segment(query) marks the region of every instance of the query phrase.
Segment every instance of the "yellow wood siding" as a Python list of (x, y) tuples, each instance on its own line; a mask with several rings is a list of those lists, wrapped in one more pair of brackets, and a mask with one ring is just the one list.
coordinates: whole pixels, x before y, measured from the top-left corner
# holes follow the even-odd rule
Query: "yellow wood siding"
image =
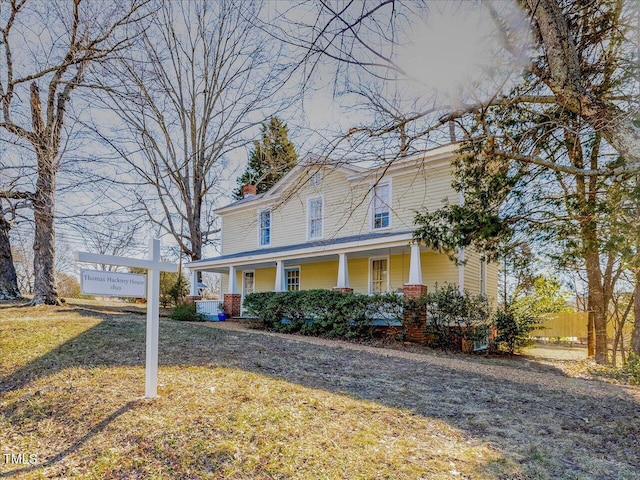
[(330, 289), (336, 286), (338, 267), (338, 261), (330, 262), (307, 263), (300, 265), (300, 285), (302, 290), (319, 289)]
[(221, 254), (225, 255), (253, 250), (257, 248), (257, 209), (250, 209), (237, 212), (230, 212), (223, 215), (223, 226), (221, 234)]
[[(270, 247), (280, 247), (308, 242), (308, 198), (319, 196), (323, 197), (323, 240), (371, 233), (371, 189), (374, 181), (379, 179), (374, 176), (358, 179), (350, 172), (325, 166), (320, 169), (321, 183), (315, 187), (305, 183), (308, 174), (302, 168), (285, 190), (276, 192), (282, 200), (280, 204), (259, 203), (241, 210), (223, 213), (222, 244), (222, 256), (258, 249), (258, 211), (267, 208), (272, 209)], [(405, 231), (414, 229), (413, 221), (416, 212), (433, 211), (447, 203), (458, 203), (459, 195), (451, 186), (451, 167), (447, 164), (428, 164), (417, 169), (396, 171), (380, 181), (391, 184), (391, 228), (383, 231)], [(456, 284), (459, 280), (459, 268), (444, 255), (433, 252), (422, 252), (423, 281), (431, 289), (446, 282)], [(337, 260), (333, 261), (301, 264), (300, 280), (302, 289), (331, 288), (337, 283)], [(410, 256), (408, 247), (404, 254), (394, 254), (389, 258), (388, 273), (390, 291), (398, 291), (408, 281)], [(350, 285), (356, 292), (369, 293), (370, 259), (364, 256), (360, 258), (349, 258)], [(469, 249), (466, 254), (464, 285), (471, 293), (480, 293), (480, 262), (478, 254)], [(273, 290), (275, 281), (275, 267), (256, 270), (255, 279), (256, 292)], [(487, 267), (487, 294), (493, 302), (497, 296), (497, 266), (490, 263)], [(222, 292), (226, 293), (228, 282), (227, 275), (222, 275)], [(242, 273), (238, 268), (238, 291), (242, 286)]]
[[(410, 254), (408, 250), (404, 253), (387, 256), (362, 257), (348, 259), (348, 263), (350, 287), (356, 292), (366, 294), (370, 292), (370, 271), (372, 258), (389, 258), (388, 268), (389, 291), (400, 291), (408, 281), (409, 274)], [(332, 261), (296, 264), (292, 262), (284, 268), (295, 266), (300, 267), (300, 286), (302, 290), (317, 289), (332, 289), (337, 284), (338, 261)], [(440, 286), (445, 282), (457, 284), (458, 276), (458, 267), (445, 256), (434, 252), (423, 252), (421, 258), (424, 282), (431, 289), (435, 288), (437, 282)], [(255, 291), (273, 291), (275, 284), (275, 267), (255, 269)], [(221, 283), (222, 293), (228, 293), (228, 274), (222, 274)], [(242, 270), (236, 270), (236, 277), (238, 293), (242, 293)]]
[(272, 291), (275, 286), (275, 279), (276, 267), (270, 268), (255, 269), (255, 282), (256, 292), (265, 291)]
[(220, 285), (221, 291), (220, 290), (221, 295), (221, 299), (225, 293), (228, 293), (228, 284), (229, 286), (228, 279), (228, 274), (221, 274), (221, 281)]
[(459, 200), (459, 195), (451, 186), (452, 179), (449, 165), (436, 168), (415, 171), (408, 173), (394, 175), (391, 180), (392, 190), (392, 208), (393, 212), (392, 221), (393, 230), (414, 230), (414, 220), (416, 212), (433, 211), (445, 205), (445, 200), (452, 204), (457, 204)]
[(458, 284), (458, 267), (446, 255), (433, 252), (422, 252), (421, 259), (423, 283), (427, 286), (430, 291), (435, 289), (437, 283), (440, 286), (445, 283)]
[(476, 294), (480, 294), (480, 257), (477, 253), (470, 249), (465, 249), (464, 283), (464, 287), (469, 293)]
[[(480, 269), (481, 255), (477, 252), (471, 249), (465, 249), (465, 261), (464, 288), (473, 294), (480, 294)], [(498, 288), (498, 282), (499, 266), (495, 263), (488, 263), (486, 267), (486, 294), (490, 302), (494, 304), (497, 302)]]
[(321, 185), (317, 187), (311, 187), (307, 184), (302, 186), (298, 182), (294, 182), (282, 196), (288, 200), (275, 208), (274, 213), (272, 246), (283, 246), (302, 243), (309, 241), (307, 228), (308, 214), (308, 199), (319, 196), (323, 198), (323, 239), (369, 233), (369, 226), (367, 219), (368, 206), (367, 201), (368, 185), (352, 185), (347, 179), (346, 173), (339, 171), (324, 168)]
[[(459, 268), (445, 255), (434, 252), (421, 252), (421, 258), (423, 282), (431, 291), (436, 287), (436, 283), (441, 286), (447, 283), (458, 284), (459, 276)], [(337, 281), (338, 261), (332, 261), (296, 264), (300, 269), (300, 289), (330, 289), (336, 286)], [(370, 292), (370, 269), (371, 257), (348, 258), (350, 287), (356, 292), (366, 294)], [(409, 279), (410, 253), (408, 249), (405, 253), (390, 255), (388, 269), (389, 291), (400, 291)], [(474, 294), (479, 294), (479, 255), (471, 251), (466, 252), (467, 263), (465, 267), (465, 289)], [(255, 269), (255, 291), (273, 291), (275, 286), (275, 267)], [(498, 265), (493, 262), (487, 265), (487, 295), (492, 303), (497, 302), (498, 286)], [(228, 293), (228, 274), (221, 274), (221, 294)], [(236, 275), (238, 293), (242, 293), (242, 270), (238, 269)], [(373, 258), (387, 258), (383, 255)]]
[(369, 290), (369, 263), (368, 258), (353, 258), (348, 261), (350, 287), (354, 289), (354, 292), (366, 294)]
[[(371, 233), (371, 187), (376, 178), (349, 180), (346, 172), (323, 168), (321, 185), (314, 187), (301, 183), (307, 174), (302, 170), (300, 176), (281, 194), (285, 201), (272, 205), (271, 234), (271, 248), (308, 242), (308, 198), (319, 196), (323, 197), (323, 238), (328, 239)], [(444, 198), (453, 203), (457, 202), (458, 195), (451, 187), (450, 166), (441, 167), (398, 174), (381, 179), (391, 184), (391, 228), (384, 231), (405, 231), (414, 229), (413, 221), (416, 211), (434, 210), (442, 206)], [(266, 203), (242, 210), (223, 213), (222, 250), (223, 255), (258, 249), (258, 210), (267, 208)]]

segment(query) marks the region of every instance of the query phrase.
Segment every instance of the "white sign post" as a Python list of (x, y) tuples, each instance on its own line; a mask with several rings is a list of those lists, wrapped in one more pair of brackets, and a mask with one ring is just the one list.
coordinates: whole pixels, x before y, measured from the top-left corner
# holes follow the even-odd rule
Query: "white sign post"
[(159, 309), (160, 271), (177, 272), (178, 268), (177, 264), (164, 263), (160, 261), (160, 240), (152, 239), (149, 243), (148, 260), (136, 259), (116, 256), (95, 254), (84, 252), (76, 252), (75, 260), (79, 262), (105, 264), (118, 266), (146, 268), (148, 272), (147, 295), (147, 313), (146, 346), (145, 391), (145, 398), (157, 398), (158, 349), (159, 329)]

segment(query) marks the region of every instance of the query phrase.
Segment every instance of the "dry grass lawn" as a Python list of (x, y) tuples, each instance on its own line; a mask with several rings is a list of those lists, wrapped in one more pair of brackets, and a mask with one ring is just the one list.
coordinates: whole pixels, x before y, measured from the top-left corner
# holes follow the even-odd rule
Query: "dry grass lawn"
[(631, 479), (640, 478), (640, 389), (569, 377), (557, 368), (526, 360), (508, 360), (379, 349), (342, 343), (230, 330), (163, 320), (160, 329), (160, 398), (144, 401), (144, 316), (90, 305), (27, 308), (0, 304), (0, 477), (20, 478), (227, 479), (476, 479), (592, 478)]

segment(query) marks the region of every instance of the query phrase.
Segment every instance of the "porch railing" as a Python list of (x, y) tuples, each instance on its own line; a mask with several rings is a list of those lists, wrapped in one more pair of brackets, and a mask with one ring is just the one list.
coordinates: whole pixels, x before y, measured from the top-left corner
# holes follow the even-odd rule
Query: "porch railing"
[(217, 318), (218, 314), (222, 312), (222, 301), (218, 300), (195, 300), (197, 314), (198, 313), (202, 313), (207, 318)]

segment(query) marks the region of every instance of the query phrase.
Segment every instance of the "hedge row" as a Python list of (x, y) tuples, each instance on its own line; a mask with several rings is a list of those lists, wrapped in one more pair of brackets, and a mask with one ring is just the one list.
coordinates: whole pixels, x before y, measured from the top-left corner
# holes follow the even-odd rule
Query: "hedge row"
[(329, 337), (354, 338), (368, 336), (371, 330), (371, 322), (375, 320), (402, 321), (404, 301), (402, 296), (390, 293), (377, 295), (347, 294), (335, 291), (318, 289), (292, 292), (262, 292), (250, 294), (245, 297), (244, 306), (248, 314), (258, 317), (263, 327), (272, 330), (284, 332), (298, 332), (308, 335), (321, 335)]
[[(405, 322), (422, 325), (426, 314), (425, 332), (430, 341), (430, 347), (459, 350), (460, 340), (476, 341), (485, 339), (490, 328), (496, 332), (491, 348), (495, 350), (504, 350), (510, 353), (527, 343), (530, 331), (536, 326), (529, 317), (520, 318), (512, 312), (492, 311), (486, 296), (461, 293), (456, 285), (445, 284), (416, 299), (407, 299), (400, 295), (391, 293), (374, 295), (348, 294), (327, 290), (313, 290), (290, 292), (264, 292), (247, 295), (243, 302), (248, 314), (258, 318), (263, 328), (284, 332), (298, 332), (303, 334), (345, 338), (367, 337), (372, 331), (372, 321), (378, 320), (377, 325), (399, 321), (406, 327)], [(403, 312), (406, 308), (409, 313), (405, 320)]]

